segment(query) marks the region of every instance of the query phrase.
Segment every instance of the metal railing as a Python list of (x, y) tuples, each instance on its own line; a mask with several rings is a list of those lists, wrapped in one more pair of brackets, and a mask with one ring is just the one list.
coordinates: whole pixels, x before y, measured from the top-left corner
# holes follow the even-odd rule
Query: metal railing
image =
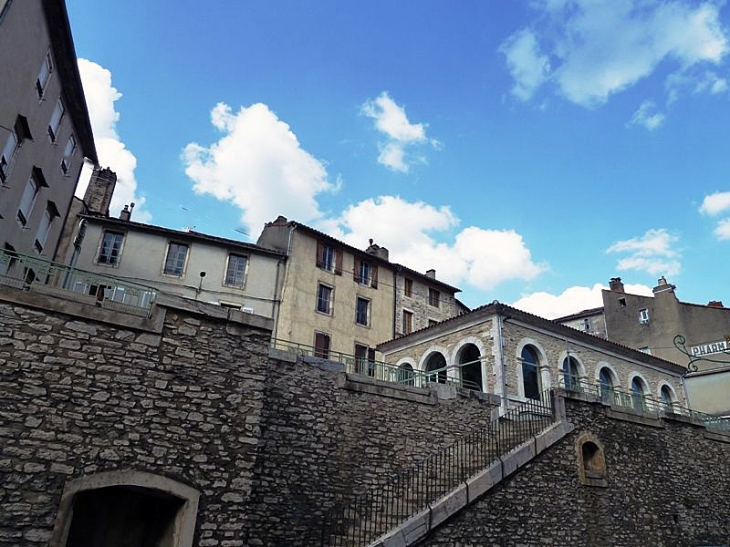
[(473, 361), (456, 365), (451, 365), (426, 372), (415, 370), (409, 367), (392, 365), (386, 362), (353, 355), (331, 350), (325, 350), (311, 346), (279, 339), (272, 339), (271, 348), (298, 354), (326, 359), (344, 364), (346, 373), (360, 374), (379, 380), (417, 387), (427, 387), (431, 384), (440, 383), (477, 391), (482, 391), (481, 385), (477, 382), (465, 378), (464, 369), (469, 366), (478, 364), (481, 368), (481, 360)]
[(392, 477), (383, 484), (346, 503), (337, 505), (324, 517), (320, 546), (351, 547), (368, 544), (397, 526), (490, 465), (513, 449), (555, 423), (551, 391), (541, 393), (540, 400), (530, 400), (510, 410), (500, 418), (476, 429), (462, 437), (453, 444), (427, 457)]
[(687, 417), (701, 422), (709, 429), (730, 432), (730, 418), (715, 416), (697, 411), (681, 405), (677, 402), (662, 400), (651, 395), (637, 392), (629, 392), (620, 390), (608, 385), (599, 383), (595, 384), (586, 380), (562, 376), (558, 382), (557, 386), (569, 392), (589, 394), (599, 398), (607, 404), (618, 407), (629, 408), (641, 412), (670, 416), (675, 415)]
[(157, 294), (156, 289), (122, 280), (112, 277), (82, 270), (36, 257), (0, 249), (0, 285), (13, 287), (21, 290), (45, 294), (125, 313), (148, 317)]

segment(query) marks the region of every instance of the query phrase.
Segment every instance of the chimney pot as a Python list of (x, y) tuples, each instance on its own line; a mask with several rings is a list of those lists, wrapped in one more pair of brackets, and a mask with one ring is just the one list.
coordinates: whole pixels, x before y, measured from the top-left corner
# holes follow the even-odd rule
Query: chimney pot
[(624, 286), (620, 277), (615, 277), (610, 279), (609, 283), (609, 287), (611, 291), (622, 292), (623, 294), (624, 290)]

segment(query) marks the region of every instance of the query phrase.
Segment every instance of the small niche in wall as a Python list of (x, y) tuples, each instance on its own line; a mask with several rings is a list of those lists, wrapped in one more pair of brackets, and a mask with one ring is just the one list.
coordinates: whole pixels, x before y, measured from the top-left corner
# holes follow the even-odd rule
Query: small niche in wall
[(608, 486), (606, 463), (603, 446), (595, 436), (589, 433), (585, 433), (576, 440), (576, 448), (579, 477), (580, 483), (585, 486), (604, 487)]

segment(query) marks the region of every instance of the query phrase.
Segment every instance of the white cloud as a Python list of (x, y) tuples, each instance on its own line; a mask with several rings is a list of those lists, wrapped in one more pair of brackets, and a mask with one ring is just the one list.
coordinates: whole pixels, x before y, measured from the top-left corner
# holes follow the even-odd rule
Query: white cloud
[(282, 214), (304, 222), (314, 221), (323, 217), (315, 197), (322, 192), (335, 191), (338, 186), (329, 181), (325, 165), (302, 148), (297, 138), (288, 125), (282, 121), (265, 104), (257, 103), (234, 112), (229, 105), (220, 102), (211, 110), (211, 123), (224, 134), (218, 141), (207, 147), (194, 143), (187, 144), (183, 153), (186, 174), (194, 181), (194, 190), (201, 194), (209, 194), (220, 200), (228, 201), (241, 209), (243, 223), (251, 234), (260, 230), (264, 224)]
[[(115, 108), (115, 102), (123, 96), (112, 84), (112, 73), (98, 64), (85, 59), (78, 59), (78, 65), (80, 71), (99, 160), (101, 166), (110, 168), (116, 173), (118, 178), (110, 208), (110, 214), (116, 217), (126, 203), (136, 202), (133, 220), (141, 222), (149, 222), (152, 216), (145, 208), (145, 198), (136, 195), (137, 183), (134, 172), (136, 167), (137, 160), (120, 139), (116, 127), (120, 115)], [(80, 181), (76, 194), (82, 198), (88, 184), (88, 179)]]
[[(662, 62), (672, 62), (683, 72), (696, 65), (719, 63), (728, 52), (728, 39), (721, 23), (718, 3), (708, 1), (695, 4), (674, 0), (615, 0), (607, 1), (585, 0), (561, 0), (530, 4), (540, 12), (532, 28), (519, 30), (507, 39), (500, 49), (506, 56), (508, 67), (515, 81), (514, 93), (523, 100), (530, 98), (538, 87), (548, 81), (556, 84), (558, 93), (572, 102), (587, 107), (594, 107), (605, 103), (611, 95), (632, 86), (655, 71)], [(553, 69), (548, 78), (547, 71), (551, 64)]]
[(714, 233), (719, 240), (730, 240), (730, 219), (724, 219), (719, 221), (713, 233)]
[(518, 99), (525, 101), (531, 99), (535, 92), (548, 78), (550, 71), (550, 62), (547, 56), (541, 54), (537, 40), (534, 33), (527, 28), (512, 34), (505, 43), (500, 47), (500, 51), (505, 55), (508, 68), (515, 82), (512, 92)]
[(716, 192), (705, 197), (699, 209), (701, 213), (709, 215), (716, 215), (730, 209), (730, 192)]
[(387, 92), (382, 92), (376, 99), (366, 101), (360, 109), (363, 114), (375, 120), (375, 128), (386, 137), (386, 141), (379, 144), (380, 153), (378, 159), (379, 163), (395, 171), (406, 173), (414, 163), (421, 163), (424, 159), (420, 156), (414, 156), (407, 153), (407, 148), (411, 149), (419, 145), (430, 143), (433, 148), (440, 149), (440, 143), (426, 136), (426, 125), (421, 123), (414, 124), (410, 123), (406, 115), (404, 107), (397, 105)]
[(665, 119), (665, 115), (659, 112), (653, 112), (656, 108), (654, 101), (646, 100), (641, 104), (639, 108), (634, 114), (628, 125), (639, 125), (644, 127), (651, 132), (661, 126)]
[(644, 271), (652, 275), (677, 275), (681, 270), (680, 253), (672, 247), (679, 241), (678, 237), (663, 229), (650, 229), (643, 236), (617, 242), (607, 249), (606, 253), (629, 253), (628, 257), (620, 259), (616, 268), (621, 271), (630, 270)]
[[(593, 287), (579, 286), (570, 287), (557, 296), (546, 292), (538, 292), (523, 296), (515, 302), (512, 306), (536, 315), (550, 319), (567, 316), (582, 311), (603, 306), (601, 291), (609, 288), (596, 282)], [(636, 294), (649, 296), (653, 295), (652, 289), (644, 285), (636, 285), (626, 284), (625, 291), (630, 294)]]
[(458, 286), (466, 283), (482, 290), (488, 290), (505, 281), (515, 279), (529, 280), (535, 278), (548, 267), (544, 264), (535, 263), (521, 236), (512, 230), (489, 230), (476, 227), (468, 227), (456, 233), (451, 243), (438, 243), (432, 234), (444, 234), (457, 228), (459, 221), (448, 207), (436, 207), (423, 202), (408, 202), (396, 196), (381, 196), (366, 200), (349, 207), (336, 219), (331, 219), (327, 226), (329, 232), (356, 247), (366, 248), (369, 238), (389, 249), (391, 261), (402, 263), (413, 269), (423, 272), (433, 268), (437, 271), (437, 278)]

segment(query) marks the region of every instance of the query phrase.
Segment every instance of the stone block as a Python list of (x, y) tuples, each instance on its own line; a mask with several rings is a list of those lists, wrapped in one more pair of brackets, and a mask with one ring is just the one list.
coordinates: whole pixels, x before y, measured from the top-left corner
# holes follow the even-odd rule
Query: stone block
[(471, 503), (488, 491), (495, 485), (501, 481), (503, 477), (501, 460), (494, 463), (478, 474), (470, 479), (466, 482), (468, 490), (468, 502)]
[(535, 457), (535, 447), (534, 440), (530, 440), (514, 449), (504, 456), (501, 457), (503, 468), (503, 474), (506, 478)]

